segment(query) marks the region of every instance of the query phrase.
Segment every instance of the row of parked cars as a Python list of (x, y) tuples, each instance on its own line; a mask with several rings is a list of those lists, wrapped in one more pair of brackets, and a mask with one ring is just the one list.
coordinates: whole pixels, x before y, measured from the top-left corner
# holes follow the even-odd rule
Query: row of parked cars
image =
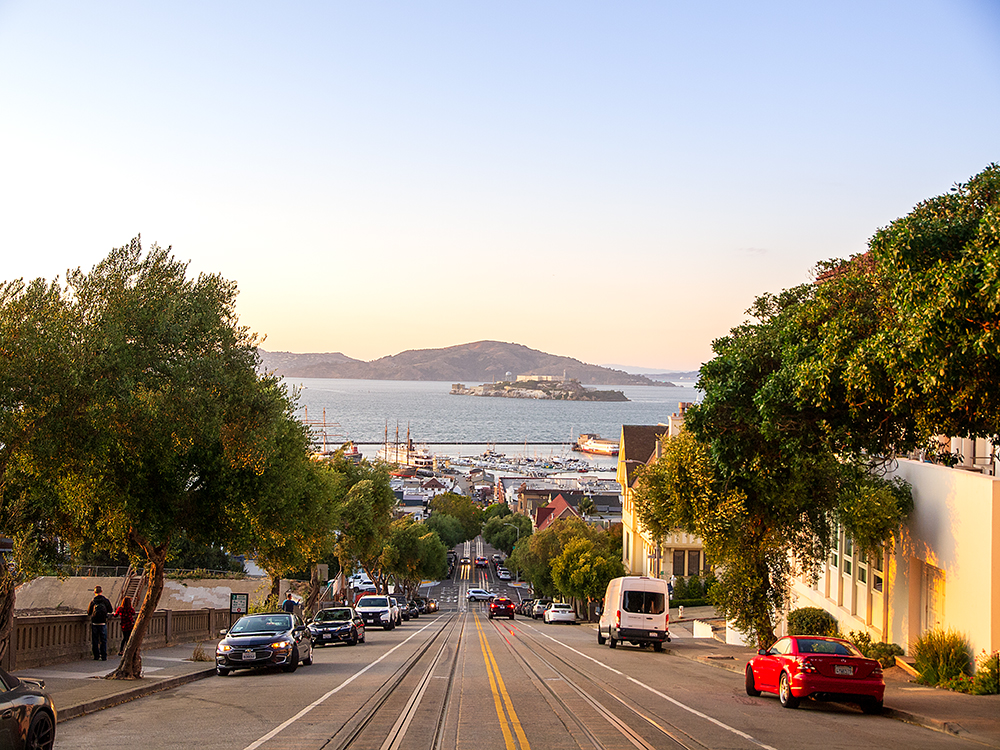
[(379, 626), (389, 631), (404, 621), (437, 611), (437, 603), (433, 599), (418, 597), (401, 605), (395, 596), (365, 595), (360, 597), (354, 607), (344, 605), (325, 608), (305, 622), (295, 613), (279, 612), (244, 615), (229, 629), (220, 633), (223, 637), (216, 649), (216, 673), (224, 677), (234, 670), (258, 667), (277, 667), (286, 672), (293, 672), (301, 665), (308, 666), (313, 663), (313, 650), (318, 647), (340, 644), (356, 645), (366, 641), (366, 626)]

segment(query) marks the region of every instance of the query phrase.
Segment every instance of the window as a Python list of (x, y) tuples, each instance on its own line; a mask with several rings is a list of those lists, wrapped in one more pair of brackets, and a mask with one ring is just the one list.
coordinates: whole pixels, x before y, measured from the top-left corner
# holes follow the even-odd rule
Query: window
[(683, 550), (674, 550), (673, 555), (673, 560), (672, 569), (673, 575), (681, 577), (685, 575), (684, 569), (685, 553)]
[(688, 575), (692, 575), (695, 576), (700, 574), (700, 550), (688, 550)]
[(883, 590), (883, 570), (884, 564), (882, 551), (880, 549), (873, 557), (871, 562), (872, 572), (872, 586), (873, 590), (881, 593)]
[(627, 590), (623, 592), (623, 608), (626, 612), (641, 614), (661, 614), (665, 611), (664, 606), (665, 599), (663, 593), (648, 591), (637, 591)]
[(843, 541), (843, 549), (842, 558), (843, 566), (842, 570), (845, 575), (852, 575), (853, 549), (853, 542), (850, 537), (845, 534)]
[(857, 562), (857, 578), (860, 584), (866, 584), (868, 578), (867, 561), (867, 557), (865, 553), (859, 551)]

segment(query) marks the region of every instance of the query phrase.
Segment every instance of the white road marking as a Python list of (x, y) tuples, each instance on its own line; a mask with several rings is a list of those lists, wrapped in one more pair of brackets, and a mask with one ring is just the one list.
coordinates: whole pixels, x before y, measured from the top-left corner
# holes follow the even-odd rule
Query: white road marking
[(569, 650), (601, 667), (621, 676), (672, 704), (721, 728), (745, 739), (766, 750), (776, 750), (776, 749), (756, 739), (750, 735), (679, 701), (646, 684), (587, 655), (549, 636), (532, 626), (528, 627), (554, 643), (561, 645)]
[(352, 675), (339, 685), (331, 690), (287, 720), (245, 748), (245, 750), (255, 750), (299, 719), (307, 714), (371, 669), (399, 648), (431, 626), (436, 621), (432, 621), (419, 630), (415, 632), (380, 657)]

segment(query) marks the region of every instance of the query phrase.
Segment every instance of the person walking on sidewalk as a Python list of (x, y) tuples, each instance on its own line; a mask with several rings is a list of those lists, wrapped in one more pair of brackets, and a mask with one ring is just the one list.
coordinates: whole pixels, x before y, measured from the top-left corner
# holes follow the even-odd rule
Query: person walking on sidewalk
[(136, 614), (131, 601), (131, 597), (125, 596), (120, 606), (115, 610), (114, 615), (120, 618), (122, 634), (122, 639), (119, 652), (119, 656), (123, 654), (133, 628)]
[(91, 623), (91, 633), (92, 649), (94, 660), (106, 661), (107, 657), (107, 621), (114, 609), (109, 600), (103, 595), (101, 586), (96, 586), (94, 590), (95, 595), (88, 608), (88, 613)]
[(293, 593), (289, 592), (286, 594), (286, 598), (282, 604), (282, 611), (289, 613), (295, 613), (296, 603), (294, 600), (292, 594)]

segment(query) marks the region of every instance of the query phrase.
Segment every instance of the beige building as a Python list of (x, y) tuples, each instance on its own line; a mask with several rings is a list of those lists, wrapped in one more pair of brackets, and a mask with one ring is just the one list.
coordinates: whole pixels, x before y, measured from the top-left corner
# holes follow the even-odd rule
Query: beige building
[(684, 413), (689, 404), (681, 402), (678, 413), (671, 416), (666, 424), (650, 425), (623, 425), (621, 435), (618, 460), (617, 479), (622, 489), (623, 562), (629, 574), (669, 578), (673, 575), (678, 577), (700, 575), (711, 570), (705, 556), (702, 541), (697, 536), (681, 532), (673, 533), (657, 540), (642, 525), (635, 513), (633, 497), (634, 485), (638, 468), (656, 459), (661, 453), (660, 438), (665, 435), (676, 435), (683, 425)]
[[(842, 531), (836, 549), (823, 567), (818, 583), (810, 585), (804, 576), (792, 588), (792, 607), (819, 606), (835, 615), (843, 632), (866, 630), (874, 640), (898, 643), (908, 652), (920, 635), (937, 625), (967, 634), (974, 652), (1000, 650), (1000, 480), (996, 479), (991, 446), (984, 446), (985, 441), (964, 441), (958, 447), (965, 457), (964, 465), (954, 468), (911, 460), (900, 460), (892, 473), (911, 484), (915, 508), (902, 534), (902, 540), (871, 560), (859, 552)], [(979, 456), (990, 456), (989, 460), (974, 458), (977, 447)]]

